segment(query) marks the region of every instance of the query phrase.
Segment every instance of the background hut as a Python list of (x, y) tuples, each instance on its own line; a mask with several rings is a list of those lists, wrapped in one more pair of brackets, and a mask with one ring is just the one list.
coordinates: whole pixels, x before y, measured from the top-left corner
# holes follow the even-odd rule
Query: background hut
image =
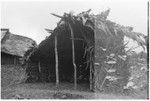
[(20, 65), (19, 59), (23, 57), (25, 53), (29, 48), (34, 47), (36, 46), (36, 42), (29, 38), (17, 35), (15, 35), (9, 32), (9, 29), (1, 29), (1, 64), (4, 65), (12, 64), (16, 65)]

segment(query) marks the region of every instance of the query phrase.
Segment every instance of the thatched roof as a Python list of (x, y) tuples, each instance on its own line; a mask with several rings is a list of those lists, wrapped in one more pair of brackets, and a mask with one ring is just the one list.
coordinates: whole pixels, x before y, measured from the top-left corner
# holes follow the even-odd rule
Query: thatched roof
[[(108, 15), (109, 15), (110, 9), (107, 10), (96, 15), (92, 14), (90, 14), (91, 8), (90, 10), (83, 12), (77, 15), (73, 15), (72, 13), (66, 14), (68, 13), (64, 13), (64, 16), (60, 16), (56, 14), (51, 14), (62, 19), (60, 21), (58, 24), (60, 26), (62, 21), (67, 21), (67, 23), (69, 19), (73, 19), (72, 20), (81, 22), (84, 26), (88, 26), (89, 27), (95, 31), (95, 33), (100, 33), (101, 35), (100, 31), (104, 32), (103, 34), (109, 34), (107, 35), (110, 36), (114, 36), (120, 34), (118, 33), (119, 31), (122, 35), (132, 39), (138, 43), (139, 45), (144, 46), (146, 45), (146, 37), (148, 37), (143, 34), (138, 32), (135, 32), (133, 31), (133, 27), (128, 26), (124, 26), (111, 21), (107, 19)], [(50, 29), (50, 31), (46, 29), (48, 32), (52, 32)]]
[(9, 29), (1, 29), (1, 42), (3, 40), (6, 35), (7, 33), (8, 35)]
[(29, 38), (22, 36), (13, 34), (9, 32), (9, 29), (8, 31), (4, 30), (1, 30), (1, 36), (2, 34), (1, 41), (1, 52), (8, 53), (6, 54), (14, 55), (18, 56), (23, 57), (25, 53), (28, 49), (32, 47), (36, 47), (37, 46), (35, 41)]
[[(104, 41), (107, 41), (112, 38), (114, 40), (121, 40), (123, 41), (122, 37), (126, 36), (134, 40), (140, 45), (144, 48), (146, 45), (146, 40), (141, 40), (144, 39), (146, 36), (144, 34), (136, 32), (133, 32), (133, 28), (132, 27), (120, 25), (116, 23), (106, 19), (109, 14), (110, 10), (107, 10), (101, 13), (96, 15), (90, 14), (91, 9), (87, 11), (83, 12), (77, 15), (73, 15), (72, 13), (64, 13), (64, 15), (62, 16), (55, 14), (51, 14), (61, 19), (58, 23), (56, 28), (54, 30), (48, 29), (45, 30), (49, 32), (47, 33), (51, 33), (51, 35), (40, 43), (38, 47), (37, 51), (34, 52), (34, 54), (38, 51), (40, 50), (40, 52), (38, 52), (38, 56), (40, 54), (42, 55), (47, 53), (51, 53), (48, 51), (50, 51), (48, 47), (52, 45), (50, 44), (54, 44), (53, 40), (55, 35), (59, 34), (63, 34), (63, 30), (67, 29), (67, 31), (69, 27), (68, 24), (71, 23), (76, 24), (73, 28), (81, 31), (81, 36), (83, 36), (83, 40), (87, 42), (88, 44), (90, 39), (87, 39), (87, 36), (91, 35), (89, 34), (87, 35), (83, 29), (83, 26), (85, 26), (90, 29), (94, 31), (96, 35), (95, 39), (96, 38), (100, 38), (100, 39), (103, 43), (107, 43)], [(63, 40), (63, 38), (60, 39)], [(60, 30), (62, 31), (57, 31)], [(77, 40), (79, 39), (74, 39)], [(78, 22), (78, 26), (77, 24)]]

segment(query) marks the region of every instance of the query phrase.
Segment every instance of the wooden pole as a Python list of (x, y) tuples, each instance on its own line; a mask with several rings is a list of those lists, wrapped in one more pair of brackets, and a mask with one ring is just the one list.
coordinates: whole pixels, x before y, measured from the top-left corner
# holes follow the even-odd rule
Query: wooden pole
[(41, 79), (42, 80), (41, 68), (41, 65), (39, 60), (38, 64), (39, 74), (39, 76)]
[(14, 65), (16, 65), (16, 56), (14, 56)]
[(71, 31), (72, 43), (72, 58), (74, 69), (74, 89), (77, 89), (77, 67), (75, 61), (75, 54), (74, 41), (74, 36), (72, 28), (70, 24), (69, 23), (69, 27)]
[(55, 36), (55, 62), (56, 60), (55, 64), (56, 68), (55, 66), (56, 72), (56, 87), (60, 86), (59, 85), (59, 78), (58, 65), (58, 56), (57, 43), (57, 36)]
[(41, 73), (41, 69), (40, 62), (39, 60), (38, 65), (39, 73)]
[(90, 90), (92, 90), (92, 63), (90, 61)]
[(147, 85), (148, 83), (147, 90), (147, 99), (149, 99), (149, 5), (150, 7), (149, 2), (148, 0), (147, 5), (147, 32), (148, 36), (147, 41), (147, 69), (148, 67), (147, 74)]
[(93, 51), (95, 51), (94, 47), (95, 49), (94, 45), (94, 43), (92, 47), (94, 48), (90, 50), (92, 51), (89, 52), (90, 56), (89, 59), (90, 57), (90, 79), (89, 77), (90, 83), (90, 90), (93, 91), (94, 91), (94, 74), (93, 76), (94, 72), (94, 67), (95, 57), (94, 56), (95, 52)]

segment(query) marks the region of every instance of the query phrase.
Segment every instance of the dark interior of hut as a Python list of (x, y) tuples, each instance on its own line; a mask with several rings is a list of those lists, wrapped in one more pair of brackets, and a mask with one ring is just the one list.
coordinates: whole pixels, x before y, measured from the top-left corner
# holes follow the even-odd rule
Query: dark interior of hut
[[(67, 23), (63, 23), (62, 25), (56, 27), (51, 35), (40, 43), (36, 52), (33, 52), (35, 53), (31, 55), (30, 60), (35, 62), (36, 64), (39, 60), (40, 62), (40, 67), (41, 69), (39, 73), (39, 81), (42, 82), (56, 82), (55, 63), (55, 61), (54, 38), (57, 32), (58, 47), (57, 45), (58, 51), (58, 61), (59, 77), (59, 81), (62, 82), (68, 82), (73, 83), (74, 77), (74, 69), (72, 59), (72, 46), (70, 30)], [(74, 37), (75, 49), (75, 62), (77, 66), (77, 83), (88, 83), (89, 85), (89, 80), (90, 70), (89, 66), (87, 62), (87, 56), (86, 49), (87, 43), (85, 40), (85, 39), (94, 42), (94, 31), (90, 28), (86, 26), (83, 26), (80, 22), (76, 21), (76, 23), (72, 26), (73, 28)]]

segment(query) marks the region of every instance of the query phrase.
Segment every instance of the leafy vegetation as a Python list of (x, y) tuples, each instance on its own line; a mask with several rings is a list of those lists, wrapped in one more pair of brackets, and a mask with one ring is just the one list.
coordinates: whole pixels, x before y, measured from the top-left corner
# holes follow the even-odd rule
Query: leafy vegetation
[[(107, 10), (97, 15), (92, 15), (93, 18), (94, 16), (95, 22), (95, 33), (96, 37), (95, 38), (96, 42), (95, 46), (96, 60), (97, 58), (96, 63), (99, 64), (99, 68), (97, 68), (104, 72), (101, 72), (98, 74), (101, 80), (102, 81), (96, 81), (97, 84), (99, 89), (104, 91), (108, 93), (121, 93), (119, 92), (124, 93), (126, 89), (130, 89), (130, 87), (135, 90), (135, 88), (144, 87), (146, 87), (147, 81), (146, 74), (147, 76), (147, 65), (146, 60), (147, 56), (145, 52), (145, 58), (140, 58), (138, 54), (135, 55), (134, 49), (130, 48), (129, 50), (125, 50), (129, 42), (125, 42), (124, 39), (126, 37), (130, 38), (136, 42), (139, 46), (143, 47), (143, 50), (146, 50), (146, 36), (140, 33), (134, 32), (133, 33), (133, 28), (128, 26), (126, 27), (115, 23), (106, 19), (109, 14), (110, 10)], [(133, 83), (131, 86), (131, 82)]]

